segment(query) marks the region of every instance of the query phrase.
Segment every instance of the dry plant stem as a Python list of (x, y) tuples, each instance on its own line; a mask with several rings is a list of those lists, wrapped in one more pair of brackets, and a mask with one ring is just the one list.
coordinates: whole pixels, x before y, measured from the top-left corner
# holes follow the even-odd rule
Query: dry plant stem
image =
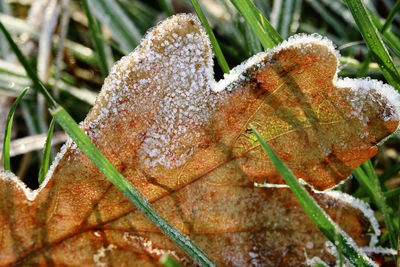
[[(30, 152), (42, 149), (44, 145), (47, 135), (45, 134), (38, 134), (40, 135), (35, 135), (21, 138), (11, 141), (10, 146), (10, 157), (12, 157), (24, 154)], [(52, 139), (52, 146), (56, 145), (61, 144), (66, 142), (68, 138), (68, 135), (61, 131), (57, 132), (55, 132)]]
[[(51, 59), (52, 39), (56, 27), (58, 22), (58, 18), (60, 13), (60, 7), (57, 0), (50, 0), (49, 4), (44, 12), (44, 18), (41, 31), (39, 43), (39, 50), (38, 55), (37, 70), (39, 79), (45, 83), (48, 83), (49, 77)], [(40, 120), (43, 124), (46, 120), (47, 110), (45, 100), (43, 96), (39, 94), (37, 101), (38, 112)]]

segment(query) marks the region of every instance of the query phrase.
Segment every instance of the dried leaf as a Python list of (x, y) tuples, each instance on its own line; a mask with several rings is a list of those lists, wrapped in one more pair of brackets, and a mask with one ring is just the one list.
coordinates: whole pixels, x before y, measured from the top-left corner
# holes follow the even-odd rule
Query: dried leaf
[[(399, 97), (391, 87), (372, 80), (336, 80), (338, 56), (329, 41), (317, 36), (296, 36), (268, 53), (261, 53), (234, 69), (228, 77), (218, 82), (214, 82), (212, 55), (209, 41), (197, 19), (188, 15), (179, 15), (166, 20), (148, 34), (137, 49), (115, 65), (106, 81), (94, 107), (81, 126), (101, 151), (127, 179), (142, 191), (160, 213), (193, 239), (217, 265), (238, 265), (297, 266), (305, 263), (308, 258), (318, 257), (329, 263), (336, 261), (326, 248), (327, 241), (308, 218), (288, 189), (254, 187), (252, 181), (283, 182), (258, 144), (248, 125), (255, 125), (297, 176), (319, 189), (332, 187), (344, 179), (361, 163), (376, 153), (376, 144), (397, 129), (399, 115), (395, 108)], [(0, 265), (48, 265), (141, 266), (153, 265), (162, 254), (169, 252), (186, 264), (193, 263), (180, 248), (165, 236), (114, 187), (73, 143), (65, 145), (40, 189), (32, 192), (10, 172), (0, 172)], [(367, 220), (362, 211), (349, 202), (324, 193), (312, 193), (318, 202), (362, 248), (376, 244), (376, 237), (368, 242), (367, 231), (371, 224), (377, 233), (375, 218)]]

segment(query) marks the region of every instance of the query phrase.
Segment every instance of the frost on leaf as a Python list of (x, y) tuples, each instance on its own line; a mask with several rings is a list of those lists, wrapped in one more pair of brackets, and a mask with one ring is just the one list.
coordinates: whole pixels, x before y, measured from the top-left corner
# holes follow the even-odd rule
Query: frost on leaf
[[(346, 178), (358, 165), (375, 154), (377, 143), (396, 130), (398, 123), (398, 95), (391, 87), (372, 80), (341, 80), (336, 77), (338, 56), (329, 40), (316, 36), (298, 35), (266, 53), (261, 53), (231, 71), (230, 75), (217, 82), (213, 78), (212, 52), (208, 38), (196, 18), (189, 15), (179, 15), (168, 19), (148, 33), (138, 48), (115, 65), (106, 80), (95, 105), (81, 127), (113, 165), (152, 202), (157, 210), (198, 244), (217, 265), (266, 265), (297, 266), (315, 257), (332, 264), (336, 259), (326, 249), (326, 239), (308, 218), (288, 188), (255, 188), (252, 182), (282, 183), (281, 179), (260, 147), (248, 125), (252, 123), (297, 176), (319, 189), (330, 188)], [(38, 191), (29, 191), (12, 173), (0, 172), (0, 264), (43, 265), (74, 265), (146, 266), (155, 263), (163, 252), (170, 252), (187, 265), (192, 260), (144, 216), (114, 187), (72, 142), (67, 142)], [(368, 229), (377, 227), (367, 217), (370, 210), (364, 211), (328, 194), (312, 193), (317, 201), (326, 211), (361, 248), (376, 242), (376, 237), (370, 242)]]

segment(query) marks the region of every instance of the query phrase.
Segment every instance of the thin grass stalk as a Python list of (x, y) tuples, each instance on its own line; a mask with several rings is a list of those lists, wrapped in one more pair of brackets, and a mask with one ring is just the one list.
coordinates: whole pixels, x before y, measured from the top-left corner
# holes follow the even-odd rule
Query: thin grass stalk
[(381, 182), (385, 182), (389, 179), (397, 174), (400, 170), (400, 163), (397, 163), (387, 170), (381, 175), (380, 174), (379, 179)]
[[(364, 189), (368, 194), (373, 202), (378, 208), (381, 212), (383, 216), (386, 227), (389, 234), (389, 238), (390, 244), (392, 248), (396, 248), (397, 244), (397, 235), (398, 231), (392, 221), (391, 215), (388, 210), (384, 197), (380, 189), (378, 178), (371, 179), (363, 169), (363, 168), (358, 167), (353, 174), (357, 180)], [(370, 162), (366, 161), (363, 165), (364, 168), (371, 169)], [(373, 173), (370, 174), (373, 175)]]
[(400, 0), (397, 0), (395, 4), (388, 15), (384, 24), (382, 27), (381, 31), (382, 33), (386, 31), (391, 25), (394, 19), (396, 14), (397, 14), (400, 9)]
[(82, 6), (85, 13), (88, 19), (89, 28), (95, 49), (95, 51), (98, 57), (99, 64), (103, 77), (109, 76), (108, 75), (109, 71), (108, 67), (107, 58), (104, 45), (102, 36), (101, 29), (95, 18), (92, 13), (88, 5), (87, 0), (82, 0)]
[(50, 123), (47, 136), (44, 147), (41, 165), (39, 172), (38, 180), (39, 186), (44, 180), (50, 165), (51, 161), (51, 142), (54, 130), (54, 126), (55, 122), (54, 118), (53, 118)]
[(191, 0), (192, 5), (199, 18), (209, 37), (216, 57), (219, 65), (224, 73), (229, 73), (230, 69), (226, 60), (224, 56), (217, 40), (200, 6), (200, 5), (197, 0)]
[(231, 0), (232, 3), (238, 10), (249, 24), (261, 43), (265, 50), (272, 48), (278, 44), (283, 41), (283, 40), (277, 31), (276, 31), (265, 17), (255, 6), (251, 1), (243, 0)]

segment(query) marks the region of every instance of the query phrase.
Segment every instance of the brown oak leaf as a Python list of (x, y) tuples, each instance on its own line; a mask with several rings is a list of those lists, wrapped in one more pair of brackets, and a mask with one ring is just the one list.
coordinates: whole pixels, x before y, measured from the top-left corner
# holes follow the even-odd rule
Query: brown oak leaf
[[(318, 36), (297, 35), (267, 53), (260, 53), (234, 69), (221, 82), (214, 81), (211, 45), (203, 29), (195, 17), (188, 15), (178, 15), (166, 20), (149, 32), (138, 48), (115, 65), (106, 80), (95, 105), (81, 126), (96, 145), (118, 170), (148, 198), (159, 212), (191, 238), (219, 266), (305, 266), (315, 256), (329, 263), (335, 263), (335, 258), (326, 247), (328, 242), (303, 211), (288, 188), (256, 188), (253, 182), (283, 183), (280, 177), (260, 147), (248, 124), (254, 125), (296, 175), (318, 189), (327, 189), (344, 180), (361, 163), (375, 155), (377, 143), (397, 129), (399, 114), (395, 107), (399, 97), (390, 86), (371, 80), (337, 79), (338, 55), (330, 41)], [(195, 263), (126, 199), (72, 142), (68, 142), (63, 148), (40, 188), (33, 192), (10, 172), (0, 172), (0, 265), (39, 266), (156, 266), (158, 258), (165, 253), (172, 253), (184, 264), (190, 265)], [(362, 204), (349, 196), (313, 192), (313, 196), (326, 211), (361, 248), (377, 243), (368, 237), (371, 226), (378, 235), (375, 218), (368, 219), (359, 208)]]

